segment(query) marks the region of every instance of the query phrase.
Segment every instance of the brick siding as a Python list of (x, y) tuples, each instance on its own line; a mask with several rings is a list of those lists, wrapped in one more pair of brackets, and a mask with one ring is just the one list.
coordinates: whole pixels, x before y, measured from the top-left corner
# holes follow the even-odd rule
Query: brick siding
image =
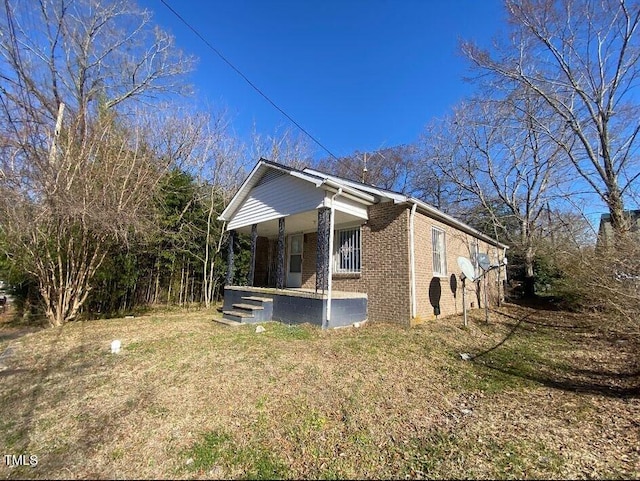
[[(360, 274), (333, 274), (333, 289), (340, 291), (362, 292), (368, 294), (368, 320), (376, 322), (391, 322), (405, 325), (418, 324), (435, 318), (434, 303), (440, 306), (440, 317), (462, 313), (462, 283), (457, 262), (458, 256), (471, 257), (470, 245), (476, 238), (418, 212), (415, 213), (414, 228), (417, 306), (416, 319), (411, 319), (409, 232), (410, 209), (405, 205), (398, 205), (388, 202), (369, 206), (369, 220), (361, 226), (362, 265)], [(315, 290), (316, 266), (317, 232), (304, 233), (302, 276), (302, 288)], [(445, 276), (433, 276), (432, 227), (437, 227), (445, 232), (447, 272)], [(266, 238), (259, 238), (256, 268), (256, 281), (266, 279), (268, 243)], [(477, 291), (478, 284), (466, 281), (467, 307), (472, 308), (484, 307), (483, 281)], [(495, 269), (489, 275), (487, 281), (490, 305), (495, 305), (502, 292), (497, 273)], [(498, 249), (482, 241), (478, 241), (479, 251), (488, 253), (492, 263), (496, 263), (503, 252), (498, 256)], [(500, 275), (504, 279), (504, 268)]]
[(303, 247), (302, 279), (302, 288), (309, 289), (315, 289), (316, 285), (316, 264), (317, 242), (318, 237), (317, 232), (304, 234)]
[[(414, 237), (416, 257), (415, 261), (416, 265), (417, 316), (414, 322), (419, 323), (435, 317), (434, 304), (439, 304), (441, 316), (453, 315), (462, 312), (462, 281), (460, 277), (460, 269), (457, 263), (458, 256), (471, 257), (471, 245), (475, 241), (475, 237), (419, 213), (416, 213), (414, 223)], [(445, 232), (446, 252), (446, 263), (447, 269), (446, 276), (435, 276), (433, 269), (432, 227), (437, 227)], [(466, 280), (466, 300), (468, 308), (484, 307), (484, 281), (473, 283)], [(490, 305), (495, 305), (501, 292), (501, 287), (498, 283), (498, 270), (492, 270), (487, 277), (487, 292)], [(483, 241), (478, 240), (479, 252), (488, 253), (492, 263), (497, 263), (502, 254), (498, 258), (498, 249)], [(501, 269), (502, 277), (504, 277), (504, 269)], [(481, 304), (477, 303), (479, 294)]]
[[(361, 274), (333, 274), (333, 290), (368, 293), (368, 320), (373, 321), (393, 322), (409, 325), (410, 315), (409, 288), (408, 223), (408, 210), (404, 207), (389, 202), (369, 206), (369, 219), (361, 228), (362, 255)], [(303, 288), (315, 289), (315, 264), (317, 245), (317, 234), (305, 234), (303, 268)]]
[(269, 265), (268, 260), (269, 240), (265, 237), (258, 237), (256, 244), (256, 256), (254, 278), (254, 285), (259, 286), (268, 286), (268, 269)]

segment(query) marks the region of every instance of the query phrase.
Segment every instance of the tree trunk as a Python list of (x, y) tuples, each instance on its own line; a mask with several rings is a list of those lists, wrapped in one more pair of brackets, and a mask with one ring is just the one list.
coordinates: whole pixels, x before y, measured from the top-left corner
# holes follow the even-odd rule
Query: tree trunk
[(171, 305), (171, 299), (172, 287), (174, 280), (175, 260), (175, 256), (172, 260), (172, 264), (170, 274), (169, 284), (168, 288), (167, 299), (167, 305)]
[(158, 259), (156, 274), (155, 289), (153, 305), (158, 304), (159, 290), (159, 282), (160, 274), (159, 261)]
[(210, 201), (207, 219), (206, 235), (205, 240), (205, 256), (203, 262), (203, 287), (205, 308), (209, 308), (211, 303), (210, 288), (210, 276), (209, 269), (213, 270), (213, 264), (210, 260), (211, 252), (211, 232), (213, 216), (214, 202), (212, 193), (209, 201)]
[(534, 261), (534, 255), (533, 248), (530, 246), (526, 248), (525, 255), (525, 266), (524, 289), (524, 297), (528, 299), (535, 297), (535, 284)]
[(145, 296), (147, 304), (151, 304), (151, 297), (153, 281), (153, 269), (149, 269), (149, 278), (147, 284), (146, 296)]
[(630, 230), (630, 226), (628, 220), (625, 216), (624, 211), (624, 205), (620, 191), (616, 183), (615, 185), (610, 185), (608, 189), (608, 196), (606, 200), (609, 209), (611, 220), (611, 225), (614, 236), (614, 243), (616, 243), (620, 240), (625, 239)]
[(179, 300), (179, 305), (182, 306), (184, 301), (184, 283), (185, 273), (184, 258), (182, 259), (181, 268), (181, 277), (180, 281)]

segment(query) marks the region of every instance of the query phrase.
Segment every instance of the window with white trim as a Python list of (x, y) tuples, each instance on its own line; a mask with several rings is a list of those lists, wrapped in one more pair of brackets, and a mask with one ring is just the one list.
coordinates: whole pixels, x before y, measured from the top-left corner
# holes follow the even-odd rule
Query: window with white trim
[(447, 276), (446, 261), (446, 251), (445, 232), (438, 228), (432, 226), (432, 242), (433, 264), (433, 272), (435, 276)]
[(361, 234), (360, 227), (338, 230), (335, 232), (334, 245), (334, 272), (339, 273), (361, 273)]

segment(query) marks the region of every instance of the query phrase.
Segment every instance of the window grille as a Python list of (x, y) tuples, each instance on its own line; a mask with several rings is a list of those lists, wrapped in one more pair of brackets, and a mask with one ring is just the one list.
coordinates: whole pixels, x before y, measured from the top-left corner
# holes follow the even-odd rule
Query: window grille
[(346, 229), (336, 231), (334, 254), (334, 272), (339, 273), (361, 273), (361, 232), (359, 227), (356, 228)]

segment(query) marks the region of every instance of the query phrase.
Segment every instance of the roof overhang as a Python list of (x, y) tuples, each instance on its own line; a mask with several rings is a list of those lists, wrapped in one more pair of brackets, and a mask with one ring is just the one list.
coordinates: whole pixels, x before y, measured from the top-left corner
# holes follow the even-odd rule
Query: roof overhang
[(317, 188), (322, 188), (325, 192), (333, 194), (340, 192), (340, 195), (363, 205), (367, 206), (380, 202), (387, 202), (391, 201), (397, 204), (416, 205), (416, 210), (426, 215), (499, 248), (506, 249), (510, 247), (422, 201), (402, 194), (373, 186), (345, 179), (308, 168), (301, 171), (261, 158), (251, 171), (227, 206), (217, 219), (229, 222), (265, 172), (270, 169), (277, 170), (312, 184)]
[(509, 246), (500, 242), (470, 226), (462, 222), (432, 206), (424, 202), (414, 198), (407, 198), (406, 203), (409, 204), (416, 204), (418, 211), (442, 222), (450, 226), (458, 229), (490, 244), (503, 249), (508, 249)]

